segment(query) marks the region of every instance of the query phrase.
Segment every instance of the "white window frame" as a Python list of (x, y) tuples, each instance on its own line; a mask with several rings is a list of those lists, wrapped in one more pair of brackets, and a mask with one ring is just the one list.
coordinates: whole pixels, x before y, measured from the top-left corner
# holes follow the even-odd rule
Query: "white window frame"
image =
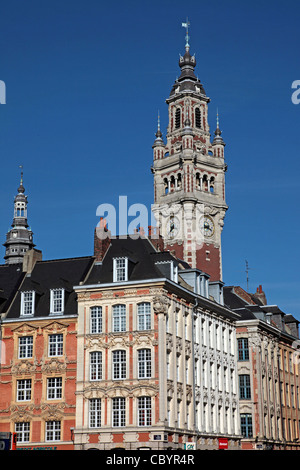
[(19, 336), (18, 353), (18, 358), (21, 359), (32, 358), (33, 356), (33, 336), (21, 336), (20, 338)]
[(114, 332), (122, 332), (126, 331), (126, 304), (118, 304), (112, 306), (112, 323), (113, 321), (112, 330)]
[(102, 356), (102, 351), (93, 351), (91, 352), (90, 353), (90, 381), (97, 381), (102, 380)]
[(62, 398), (62, 389), (63, 385), (62, 381), (62, 377), (50, 377), (48, 378), (47, 379), (47, 400), (61, 400)]
[(152, 356), (151, 349), (149, 348), (144, 348), (142, 349), (138, 349), (138, 378), (140, 379), (151, 378), (152, 374)]
[(112, 352), (112, 376), (113, 380), (122, 380), (126, 379), (126, 374), (127, 364), (126, 359), (127, 357), (126, 350), (115, 350), (113, 351)]
[[(53, 333), (55, 334), (50, 334), (48, 337), (48, 357), (58, 357), (63, 356), (64, 346), (64, 337), (62, 333)], [(52, 354), (49, 353), (53, 352), (52, 353)], [(61, 354), (60, 352), (61, 349)]]
[[(21, 292), (21, 308), (20, 315), (23, 316), (33, 316), (35, 312), (35, 291), (23, 291), (25, 292)], [(27, 308), (24, 308), (27, 306), (27, 302), (29, 306), (31, 304), (30, 313), (26, 312)], [(26, 297), (27, 294), (31, 294), (31, 300), (27, 300)]]
[(31, 401), (32, 393), (32, 380), (30, 379), (19, 379), (21, 380), (17, 380), (17, 401), (20, 402), (27, 401)]
[(56, 421), (52, 420), (54, 421), (46, 421), (45, 438), (45, 439), (47, 442), (52, 441), (60, 441), (61, 439), (61, 421)]
[(101, 427), (101, 399), (99, 398), (93, 398), (89, 400), (89, 427), (92, 428), (97, 428)]
[(15, 431), (17, 434), (17, 441), (18, 443), (23, 442), (30, 442), (30, 422), (16, 422), (15, 425)]
[(152, 424), (152, 408), (151, 397), (147, 396), (141, 396), (143, 397), (138, 397), (138, 426), (140, 427), (144, 427), (151, 426)]
[(93, 334), (98, 334), (102, 333), (103, 324), (102, 315), (102, 307), (100, 306), (92, 306), (90, 310), (90, 333)]
[[(128, 258), (126, 257), (119, 257), (117, 258), (113, 258), (113, 282), (127, 282), (128, 280)], [(121, 266), (118, 264), (122, 264)]]
[(151, 328), (151, 303), (149, 302), (142, 302), (137, 305), (138, 330), (141, 331), (146, 330), (150, 330)]
[(125, 427), (126, 425), (126, 402), (124, 397), (114, 397), (112, 400), (112, 427)]
[[(65, 294), (65, 290), (62, 288), (56, 288), (50, 290), (50, 314), (60, 314), (64, 313), (64, 306)], [(59, 300), (61, 300), (61, 309), (59, 310), (56, 309), (55, 304)], [(58, 292), (61, 293), (61, 299), (56, 299), (55, 296)]]

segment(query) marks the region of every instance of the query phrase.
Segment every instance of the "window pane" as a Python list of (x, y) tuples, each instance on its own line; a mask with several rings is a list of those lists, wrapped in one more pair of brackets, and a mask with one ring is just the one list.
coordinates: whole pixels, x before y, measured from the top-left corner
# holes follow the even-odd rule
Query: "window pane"
[(138, 330), (146, 330), (151, 329), (151, 304), (146, 302), (144, 303), (138, 304)]
[(91, 333), (102, 333), (102, 307), (98, 306), (91, 308), (91, 318), (90, 327)]
[(116, 305), (114, 306), (113, 307), (113, 332), (119, 332), (126, 331), (126, 306), (124, 305)]
[(92, 399), (90, 400), (89, 401), (89, 426), (92, 428), (96, 428), (101, 426), (101, 399)]
[(139, 398), (138, 399), (138, 422), (139, 426), (150, 426), (151, 424), (151, 397), (141, 397)]
[(125, 398), (113, 398), (113, 413), (112, 418), (113, 426), (116, 427), (121, 426), (125, 426)]
[(90, 353), (90, 380), (102, 380), (102, 352), (94, 352)]

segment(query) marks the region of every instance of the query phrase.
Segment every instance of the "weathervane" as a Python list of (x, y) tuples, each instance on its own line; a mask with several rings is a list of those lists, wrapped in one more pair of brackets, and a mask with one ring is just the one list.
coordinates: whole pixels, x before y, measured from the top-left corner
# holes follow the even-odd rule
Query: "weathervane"
[(19, 165), (19, 167), (21, 170), (21, 186), (23, 183), (23, 165)]
[(186, 33), (185, 40), (186, 38), (186, 43), (185, 45), (186, 49), (189, 49), (190, 45), (189, 47), (189, 40), (188, 29), (190, 25), (190, 23), (187, 18), (185, 23), (182, 23), (182, 27), (186, 28)]

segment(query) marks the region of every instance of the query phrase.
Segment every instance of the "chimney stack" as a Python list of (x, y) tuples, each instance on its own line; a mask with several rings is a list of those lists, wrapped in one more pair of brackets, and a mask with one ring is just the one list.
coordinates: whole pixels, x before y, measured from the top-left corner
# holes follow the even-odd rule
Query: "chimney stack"
[(95, 228), (94, 237), (94, 255), (96, 259), (96, 261), (102, 261), (111, 243), (111, 233), (108, 229), (106, 220), (101, 217), (100, 220), (99, 225)]

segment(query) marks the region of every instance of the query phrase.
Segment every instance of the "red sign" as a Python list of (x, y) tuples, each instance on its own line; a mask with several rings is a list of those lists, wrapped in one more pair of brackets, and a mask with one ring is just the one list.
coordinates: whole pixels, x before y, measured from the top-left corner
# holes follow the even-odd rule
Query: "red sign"
[(226, 449), (228, 449), (228, 439), (224, 438), (220, 438), (219, 441), (219, 450)]

